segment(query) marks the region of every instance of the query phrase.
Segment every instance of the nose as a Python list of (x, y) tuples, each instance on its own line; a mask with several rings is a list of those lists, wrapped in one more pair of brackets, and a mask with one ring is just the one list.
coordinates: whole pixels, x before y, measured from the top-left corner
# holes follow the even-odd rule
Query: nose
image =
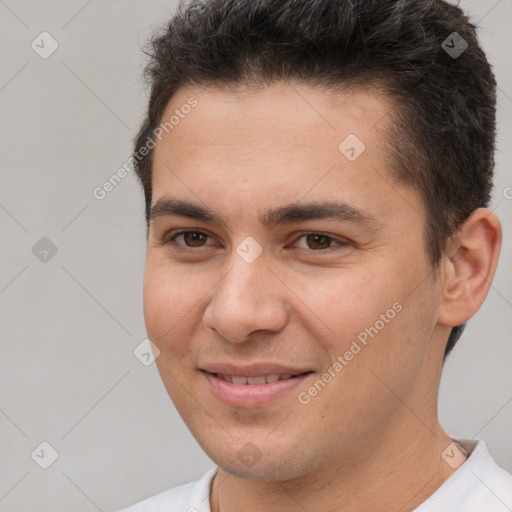
[(226, 340), (237, 343), (246, 342), (256, 331), (278, 332), (284, 328), (288, 319), (288, 312), (285, 296), (286, 288), (267, 265), (265, 259), (261, 257), (251, 263), (247, 263), (235, 253), (230, 269), (215, 287), (213, 297), (205, 310), (203, 320), (206, 327), (214, 330)]

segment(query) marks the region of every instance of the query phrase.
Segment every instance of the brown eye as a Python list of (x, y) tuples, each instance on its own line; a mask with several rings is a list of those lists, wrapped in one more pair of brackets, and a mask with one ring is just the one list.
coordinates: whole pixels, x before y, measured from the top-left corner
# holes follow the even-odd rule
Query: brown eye
[(193, 247), (201, 247), (208, 237), (209, 236), (205, 234), (200, 232), (188, 231), (190, 232), (185, 232), (180, 235), (182, 235), (186, 245)]
[(212, 244), (207, 244), (207, 240), (212, 238), (208, 234), (198, 231), (187, 230), (189, 231), (182, 231), (175, 234), (164, 239), (163, 243), (177, 250), (184, 250), (196, 248), (206, 247)]
[(350, 241), (343, 238), (335, 238), (327, 234), (317, 232), (305, 233), (294, 243), (299, 250), (313, 253), (322, 254), (345, 248), (350, 245)]
[(325, 235), (319, 234), (311, 234), (306, 236), (307, 243), (309, 248), (314, 249), (325, 249), (330, 247), (331, 238)]

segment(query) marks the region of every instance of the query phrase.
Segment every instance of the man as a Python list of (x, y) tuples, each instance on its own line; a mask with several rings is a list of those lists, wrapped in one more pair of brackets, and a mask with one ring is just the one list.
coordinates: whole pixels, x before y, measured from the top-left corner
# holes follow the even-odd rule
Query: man
[(469, 21), (460, 8), (439, 0), (251, 0), (202, 0), (181, 8), (162, 35), (153, 40), (148, 75), (152, 87), (147, 116), (136, 141), (134, 163), (145, 193), (148, 243), (144, 285), (144, 314), (149, 338), (159, 352), (157, 366), (169, 395), (197, 441), (217, 466), (197, 481), (147, 499), (125, 511), (277, 512), (304, 511), (431, 511), (498, 512), (512, 510), (512, 477), (494, 462), (484, 443), (451, 439), (438, 422), (437, 399), (443, 361), (487, 295), (497, 264), (501, 242), (501, 223), (487, 207), (492, 185), (495, 126), (495, 79)]

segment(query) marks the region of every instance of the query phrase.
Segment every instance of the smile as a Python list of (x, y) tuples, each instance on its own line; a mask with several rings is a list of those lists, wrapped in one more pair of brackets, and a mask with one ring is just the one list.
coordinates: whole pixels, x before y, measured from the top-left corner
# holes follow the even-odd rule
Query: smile
[(204, 370), (200, 373), (204, 375), (209, 393), (225, 406), (233, 408), (248, 409), (260, 408), (283, 400), (288, 396), (296, 396), (291, 392), (314, 372), (309, 371), (295, 374), (287, 373), (272, 373), (248, 376), (242, 375), (234, 375), (226, 373), (212, 373)]
[(269, 383), (273, 383), (282, 380), (286, 380), (297, 377), (297, 375), (287, 373), (283, 374), (274, 374), (249, 377), (251, 376), (241, 376), (227, 375), (218, 373), (214, 375), (218, 378), (237, 385), (253, 385)]

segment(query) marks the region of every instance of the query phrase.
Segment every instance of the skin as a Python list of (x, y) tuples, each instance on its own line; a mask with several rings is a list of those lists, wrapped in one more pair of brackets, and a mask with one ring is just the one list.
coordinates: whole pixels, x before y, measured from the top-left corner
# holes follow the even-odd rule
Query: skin
[[(276, 83), (261, 89), (182, 88), (171, 100), (162, 118), (167, 119), (193, 96), (199, 104), (155, 146), (152, 205), (169, 196), (209, 208), (224, 220), (225, 225), (173, 215), (158, 215), (151, 219), (144, 280), (144, 312), (148, 336), (161, 352), (156, 362), (164, 385), (187, 426), (208, 455), (220, 468), (213, 482), (210, 498), (211, 511), (321, 511), (377, 509), (383, 511), (412, 510), (430, 496), (454, 471), (440, 456), (451, 441), (437, 420), (437, 398), (444, 351), (450, 327), (467, 321), (483, 303), (496, 268), (501, 240), (500, 222), (488, 209), (477, 209), (450, 241), (438, 269), (434, 272), (424, 244), (425, 210), (418, 190), (396, 183), (385, 163), (385, 136), (393, 104), (375, 90), (331, 94), (300, 84)], [(211, 361), (243, 364), (265, 362), (290, 364), (313, 371), (297, 389), (263, 407), (228, 407), (214, 396), (200, 368)], [(366, 213), (374, 221), (361, 223), (334, 219), (314, 219), (268, 227), (260, 223), (260, 214), (284, 204), (339, 200)], [(397, 302), (402, 308), (307, 405), (298, 402), (297, 393), (308, 390), (350, 347), (358, 334), (374, 324)], [(365, 143), (366, 150), (352, 163), (337, 148), (350, 133)], [(249, 264), (235, 250), (250, 235), (264, 252)], [(236, 455), (249, 442), (260, 458), (249, 467)], [(171, 241), (173, 235), (184, 229), (209, 235), (179, 236)], [(332, 238), (310, 239), (316, 232)]]

